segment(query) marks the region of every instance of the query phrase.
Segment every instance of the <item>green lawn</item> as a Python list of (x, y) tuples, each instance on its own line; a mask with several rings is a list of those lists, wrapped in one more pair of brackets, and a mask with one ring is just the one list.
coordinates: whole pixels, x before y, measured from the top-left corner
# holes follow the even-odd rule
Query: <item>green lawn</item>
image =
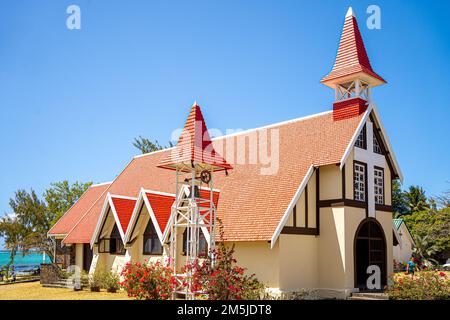
[(88, 290), (76, 291), (60, 288), (43, 288), (39, 282), (33, 282), (29, 283), (22, 283), (6, 285), (0, 285), (0, 300), (125, 300), (129, 299), (125, 292), (109, 293), (104, 290), (100, 292), (92, 292)]

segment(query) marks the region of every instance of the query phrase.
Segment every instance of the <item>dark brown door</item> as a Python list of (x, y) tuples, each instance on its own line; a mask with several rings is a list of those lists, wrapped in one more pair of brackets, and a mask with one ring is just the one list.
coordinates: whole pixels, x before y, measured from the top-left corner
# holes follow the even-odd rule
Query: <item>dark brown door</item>
[(355, 265), (355, 287), (363, 290), (367, 290), (367, 279), (371, 274), (367, 274), (367, 268), (372, 265), (376, 265), (380, 268), (381, 274), (381, 288), (382, 290), (387, 283), (386, 245), (385, 235), (381, 226), (374, 218), (368, 218), (361, 223), (357, 230), (355, 237), (354, 249)]
[(83, 244), (83, 270), (88, 271), (89, 271), (91, 264), (93, 256), (93, 253), (91, 249), (89, 244)]

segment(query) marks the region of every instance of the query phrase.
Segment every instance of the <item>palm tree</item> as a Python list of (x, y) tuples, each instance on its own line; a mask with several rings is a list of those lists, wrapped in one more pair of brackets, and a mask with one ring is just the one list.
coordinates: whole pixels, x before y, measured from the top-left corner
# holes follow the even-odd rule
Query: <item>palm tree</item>
[(404, 194), (407, 207), (408, 206), (410, 213), (412, 213), (425, 210), (430, 208), (427, 197), (425, 196), (425, 192), (422, 187), (418, 186), (409, 186), (409, 191)]
[(432, 258), (438, 251), (438, 248), (434, 245), (430, 245), (428, 235), (422, 237), (418, 235), (414, 235), (414, 242), (415, 242), (413, 250), (413, 255), (421, 260), (422, 263), (428, 268), (432, 267), (438, 264), (438, 261)]

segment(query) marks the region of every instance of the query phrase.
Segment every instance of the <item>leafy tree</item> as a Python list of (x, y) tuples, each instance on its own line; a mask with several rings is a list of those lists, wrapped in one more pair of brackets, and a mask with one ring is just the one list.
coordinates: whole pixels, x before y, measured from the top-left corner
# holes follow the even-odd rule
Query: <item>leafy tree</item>
[(430, 207), (428, 200), (422, 187), (418, 186), (410, 186), (408, 192), (405, 192), (404, 196), (405, 198), (406, 204), (408, 208), (410, 213), (418, 212), (429, 209)]
[(410, 215), (404, 216), (402, 217), (414, 238), (416, 236), (422, 238), (427, 237), (428, 244), (435, 249), (435, 253), (432, 256), (433, 258), (440, 259), (444, 258), (443, 254), (450, 250), (450, 208), (446, 208), (435, 211), (425, 210), (426, 211), (415, 212)]
[[(49, 211), (45, 202), (39, 198), (34, 190), (28, 192), (24, 190), (19, 190), (15, 193), (15, 197), (10, 199), (10, 205), (15, 215), (15, 220), (6, 221), (4, 224), (10, 224), (9, 228), (13, 228), (13, 225), (17, 223), (21, 227), (14, 229), (17, 232), (11, 235), (13, 239), (16, 238), (20, 240), (19, 247), (24, 253), (30, 250), (35, 249), (46, 252), (50, 256), (52, 256), (52, 244), (51, 240), (47, 238), (47, 233), (51, 226), (51, 222), (55, 217), (54, 213)], [(10, 241), (6, 237), (5, 242)]]
[(445, 208), (450, 208), (450, 190), (447, 190), (447, 191), (436, 197), (432, 198), (433, 202), (435, 202), (438, 207)]
[(46, 236), (48, 232), (61, 215), (71, 207), (92, 183), (81, 183), (77, 182), (71, 185), (66, 181), (56, 183), (52, 183), (50, 188), (44, 192), (45, 200), (40, 199), (33, 189), (29, 192), (22, 190), (16, 191), (14, 197), (10, 199), (9, 204), (15, 215), (6, 216), (0, 219), (0, 236), (5, 237), (5, 245), (7, 249), (11, 250), (11, 264), (17, 251), (21, 250), (24, 254), (31, 250), (37, 250), (45, 252), (48, 256), (53, 257), (53, 241)]
[(428, 269), (429, 268), (439, 263), (431, 257), (435, 256), (438, 251), (437, 245), (432, 245), (429, 239), (429, 235), (424, 236), (414, 235), (414, 240), (415, 244), (413, 250), (413, 254), (415, 257), (420, 259), (421, 264), (425, 265)]
[[(140, 150), (142, 154), (148, 153), (161, 150), (167, 148), (165, 147), (160, 145), (158, 141), (153, 142), (150, 140), (141, 136), (138, 137), (140, 138), (135, 138), (133, 144), (133, 146)], [(169, 143), (169, 147), (172, 147), (173, 145), (170, 141)]]
[(64, 179), (64, 181), (53, 183), (51, 183), (51, 187), (47, 189), (44, 193), (44, 198), (47, 204), (47, 209), (55, 216), (51, 222), (52, 227), (58, 220), (81, 196), (92, 184), (92, 182), (82, 183), (78, 181), (70, 185), (68, 181)]
[(392, 187), (392, 199), (393, 211), (396, 215), (397, 217), (408, 213), (408, 207), (406, 203), (405, 194), (403, 190), (402, 192), (401, 185), (399, 181), (400, 180), (393, 180)]
[(4, 238), (5, 242), (4, 244), (6, 249), (10, 250), (10, 260), (9, 264), (12, 264), (17, 251), (21, 250), (22, 246), (22, 225), (17, 221), (17, 217), (14, 215), (8, 215), (0, 219), (0, 236)]

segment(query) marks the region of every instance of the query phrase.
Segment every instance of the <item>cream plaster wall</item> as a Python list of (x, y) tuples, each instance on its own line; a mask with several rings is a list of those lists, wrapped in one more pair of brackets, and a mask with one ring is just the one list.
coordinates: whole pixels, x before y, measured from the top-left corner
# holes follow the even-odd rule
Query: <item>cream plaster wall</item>
[(320, 167), (320, 172), (319, 176), (320, 180), (320, 200), (337, 199), (342, 198), (342, 192), (341, 171), (338, 165), (329, 165)]
[(392, 213), (388, 212), (376, 211), (376, 219), (379, 221), (383, 228), (384, 234), (385, 232), (387, 251), (386, 249), (387, 263), (387, 274), (388, 276), (392, 274), (393, 272), (393, 238), (392, 223), (393, 225), (392, 218)]
[(280, 287), (280, 240), (275, 245), (271, 250), (269, 242), (235, 242), (235, 257), (240, 266), (247, 268), (247, 273), (250, 274), (255, 273), (258, 279), (263, 282), (267, 287), (276, 288)]
[(304, 288), (317, 288), (319, 283), (318, 262), (318, 241), (315, 236), (301, 235), (286, 235), (282, 234), (279, 239), (279, 257), (278, 261), (279, 265), (279, 287), (285, 290), (298, 290)]

